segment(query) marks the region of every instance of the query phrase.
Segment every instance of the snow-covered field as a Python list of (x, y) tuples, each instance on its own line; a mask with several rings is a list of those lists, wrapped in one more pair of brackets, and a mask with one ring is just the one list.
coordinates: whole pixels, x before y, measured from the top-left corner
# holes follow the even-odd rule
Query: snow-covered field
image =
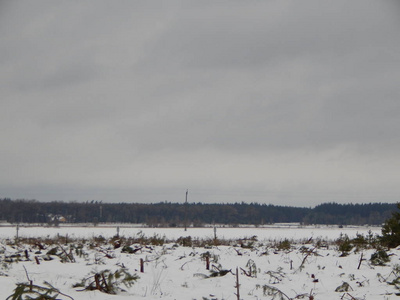
[[(399, 258), (400, 250), (394, 249), (388, 252), (390, 260), (384, 267), (371, 264), (370, 258), (376, 249), (352, 249), (348, 256), (342, 257), (334, 241), (345, 234), (352, 238), (357, 235), (380, 234), (380, 228), (356, 227), (298, 227), (288, 226), (257, 228), (217, 228), (215, 233), (213, 228), (188, 228), (187, 232), (180, 228), (140, 228), (119, 225), (121, 246), (109, 241), (117, 232), (117, 226), (47, 228), (43, 227), (19, 227), (18, 234), (20, 239), (31, 238), (54, 238), (54, 244), (28, 242), (13, 244), (17, 232), (16, 227), (0, 227), (0, 299), (5, 299), (13, 293), (17, 283), (32, 281), (34, 285), (44, 286), (44, 280), (61, 292), (57, 299), (142, 299), (215, 299), (236, 300), (237, 269), (238, 274), (240, 299), (397, 299), (395, 286), (387, 284), (400, 276)], [(130, 287), (120, 286), (125, 290), (112, 295), (97, 291), (85, 291), (72, 285), (86, 278), (98, 274), (107, 269), (113, 272), (122, 269), (141, 277)], [(230, 240), (229, 245), (217, 246), (210, 244), (205, 247), (189, 247), (170, 242), (158, 246), (138, 243), (125, 245), (126, 239), (140, 236), (161, 237), (165, 240), (175, 240), (181, 237), (191, 236), (193, 240), (213, 240), (215, 234), (218, 239)], [(345, 282), (349, 284), (347, 291), (334, 291)], [(56, 255), (45, 255), (48, 251), (56, 247)], [(140, 272), (140, 260), (144, 261), (144, 272)], [(72, 243), (64, 244), (66, 234)], [(210, 264), (210, 270), (206, 269), (206, 256)], [(85, 239), (84, 244), (74, 239)], [(126, 253), (130, 249), (135, 253)], [(113, 242), (119, 242), (114, 237)]]
[[(28, 226), (20, 225), (18, 232), (19, 237), (48, 237), (52, 238), (58, 235), (64, 236), (67, 235), (72, 238), (90, 238), (94, 236), (102, 236), (106, 238), (110, 238), (117, 234), (118, 230), (120, 236), (132, 236), (140, 232), (148, 236), (158, 235), (165, 236), (169, 239), (176, 239), (182, 236), (186, 236), (190, 235), (194, 238), (214, 238), (214, 227), (189, 228), (185, 232), (183, 228), (153, 228), (134, 226), (122, 225), (83, 226), (75, 226), (61, 225), (60, 227)], [(370, 230), (374, 233), (380, 234), (380, 227), (357, 226), (352, 226), (341, 228), (334, 226), (297, 226), (288, 224), (286, 225), (272, 225), (264, 227), (239, 227), (237, 228), (217, 226), (216, 231), (217, 237), (223, 239), (235, 239), (249, 237), (256, 235), (259, 240), (290, 239), (298, 240), (311, 238), (336, 239), (342, 234), (346, 234), (351, 238), (355, 237), (357, 233), (363, 234), (367, 234)], [(0, 226), (0, 238), (7, 238), (16, 236), (16, 226)]]

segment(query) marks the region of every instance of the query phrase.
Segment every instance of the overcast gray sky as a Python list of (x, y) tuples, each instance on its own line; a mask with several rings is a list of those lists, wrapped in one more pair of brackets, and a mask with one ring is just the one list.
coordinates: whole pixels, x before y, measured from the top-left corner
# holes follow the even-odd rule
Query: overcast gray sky
[(330, 201), (341, 203), (400, 202), (400, 1), (320, 1), (184, 1), (2, 1), (0, 5), (0, 197), (72, 201), (101, 200), (105, 202), (183, 202), (188, 188), (190, 202), (254, 202), (296, 206), (311, 206)]

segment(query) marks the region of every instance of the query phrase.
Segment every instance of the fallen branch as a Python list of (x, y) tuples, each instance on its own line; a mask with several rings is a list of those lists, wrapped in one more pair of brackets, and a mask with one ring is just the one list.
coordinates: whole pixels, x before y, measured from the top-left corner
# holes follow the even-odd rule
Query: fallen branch
[(110, 254), (109, 253), (108, 251), (101, 248), (99, 248), (98, 251), (104, 254), (106, 258), (111, 259), (116, 258)]
[(266, 296), (273, 296), (273, 299), (278, 296), (279, 297), (283, 300), (283, 297), (285, 297), (289, 300), (292, 300), (292, 298), (291, 298), (283, 292), (277, 288), (272, 286), (266, 285), (264, 285), (263, 288), (263, 294)]
[(341, 296), (340, 300), (341, 298), (343, 300), (345, 296), (351, 297), (349, 298), (352, 300), (358, 300), (358, 299), (354, 297), (350, 294), (349, 293), (345, 293)]

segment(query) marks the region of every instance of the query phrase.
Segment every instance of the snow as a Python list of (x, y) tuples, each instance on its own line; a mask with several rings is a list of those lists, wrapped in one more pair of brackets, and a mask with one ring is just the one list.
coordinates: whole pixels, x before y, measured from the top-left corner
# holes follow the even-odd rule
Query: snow
[[(223, 246), (193, 247), (178, 246), (173, 242), (158, 246), (134, 244), (130, 246), (138, 251), (132, 254), (122, 252), (122, 247), (116, 249), (108, 242), (101, 243), (90, 239), (100, 235), (107, 239), (114, 237), (117, 231), (115, 226), (77, 227), (66, 226), (57, 228), (37, 227), (19, 227), (18, 233), (20, 238), (51, 237), (61, 236), (57, 243), (37, 254), (38, 248), (33, 245), (22, 243), (14, 245), (6, 239), (14, 240), (16, 233), (16, 227), (0, 227), (0, 299), (5, 299), (13, 292), (18, 282), (27, 282), (27, 274), (34, 284), (41, 285), (46, 281), (74, 299), (198, 299), (236, 300), (236, 269), (239, 269), (240, 299), (274, 299), (271, 295), (264, 295), (263, 286), (268, 287), (284, 293), (283, 299), (292, 299), (302, 294), (307, 300), (311, 294), (316, 299), (397, 299), (394, 293), (399, 292), (396, 288), (386, 282), (394, 279), (393, 269), (399, 262), (400, 250), (394, 249), (390, 251), (390, 262), (385, 266), (373, 266), (369, 260), (375, 249), (352, 250), (347, 257), (342, 257), (333, 241), (345, 233), (351, 238), (359, 234), (380, 233), (380, 228), (358, 227), (316, 227), (216, 228), (217, 237), (232, 240), (231, 244)], [(94, 272), (99, 272), (106, 269), (118, 270), (122, 265), (132, 274), (136, 274), (140, 277), (134, 285), (115, 295), (104, 294), (99, 291), (79, 291), (71, 286)], [(164, 236), (170, 240), (188, 236), (200, 239), (212, 239), (214, 235), (214, 228), (188, 228), (187, 232), (180, 228), (138, 228), (120, 225), (119, 230), (120, 237), (148, 236)], [(83, 238), (88, 240), (83, 246), (84, 255), (80, 256), (73, 251), (75, 262), (62, 262), (57, 255), (50, 261), (43, 260), (43, 255), (54, 246), (62, 247), (68, 251), (70, 246), (61, 241), (67, 233), (69, 238)], [(206, 268), (204, 256), (207, 251), (210, 256), (210, 269), (231, 271), (220, 277), (207, 277), (211, 274)], [(30, 260), (26, 260), (23, 254), (18, 262), (6, 263), (4, 258), (16, 253), (23, 253), (28, 250)], [(278, 244), (286, 239), (291, 241), (291, 248), (286, 250), (276, 248)], [(345, 292), (334, 292), (343, 282), (347, 282), (352, 290)], [(316, 247), (316, 239), (322, 239), (329, 242), (329, 247)], [(256, 272), (251, 278), (249, 266), (255, 264)], [(144, 260), (144, 273), (140, 272), (140, 259)], [(361, 256), (365, 259), (357, 270)], [(40, 264), (35, 263), (35, 255), (39, 258)], [(70, 299), (60, 295), (58, 299)], [(250, 248), (242, 247), (250, 244)], [(112, 257), (107, 259), (106, 254)]]
[[(189, 228), (185, 232), (183, 228), (154, 228), (131, 226), (122, 224), (118, 225), (89, 226), (70, 226), (66, 225), (58, 227), (54, 227), (19, 225), (18, 235), (21, 237), (48, 237), (52, 238), (67, 235), (71, 238), (90, 238), (94, 236), (102, 236), (109, 239), (118, 233), (118, 227), (120, 236), (131, 236), (140, 232), (147, 236), (153, 236), (155, 235), (164, 236), (169, 239), (176, 239), (182, 236), (190, 236), (194, 238), (214, 238), (214, 227)], [(217, 227), (216, 230), (217, 237), (223, 239), (233, 239), (249, 237), (256, 235), (259, 240), (290, 239), (298, 240), (301, 239), (309, 239), (310, 237), (328, 239), (336, 239), (342, 234), (347, 234), (351, 239), (358, 234), (367, 234), (370, 229), (373, 234), (380, 234), (381, 227), (357, 226), (352, 226), (341, 228), (334, 226), (294, 226), (288, 225), (274, 226), (272, 225), (267, 227), (240, 227), (236, 228), (228, 227)], [(16, 226), (0, 227), (0, 238), (7, 238), (16, 236)]]

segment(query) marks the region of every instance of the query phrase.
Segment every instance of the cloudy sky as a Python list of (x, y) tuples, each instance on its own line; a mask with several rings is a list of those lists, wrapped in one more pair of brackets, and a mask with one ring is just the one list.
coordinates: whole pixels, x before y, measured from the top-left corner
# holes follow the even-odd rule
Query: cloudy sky
[(190, 202), (254, 202), (307, 207), (330, 201), (341, 203), (400, 202), (400, 3), (396, 1), (319, 1), (103, 1), (9, 1), (0, 3), (0, 197), (71, 201), (101, 200), (105, 202), (183, 202), (188, 188)]

